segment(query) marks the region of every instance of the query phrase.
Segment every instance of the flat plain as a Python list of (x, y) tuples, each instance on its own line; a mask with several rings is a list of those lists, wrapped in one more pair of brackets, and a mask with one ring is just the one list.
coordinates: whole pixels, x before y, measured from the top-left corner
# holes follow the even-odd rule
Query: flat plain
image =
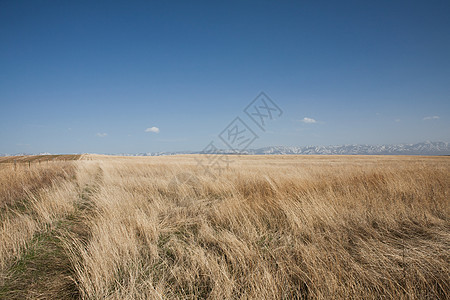
[(388, 156), (229, 156), (230, 165), (220, 170), (212, 169), (207, 174), (196, 162), (203, 156), (185, 155), (157, 157), (82, 156), (0, 158), (0, 299), (7, 299), (279, 299), (448, 299), (450, 287), (450, 157)]

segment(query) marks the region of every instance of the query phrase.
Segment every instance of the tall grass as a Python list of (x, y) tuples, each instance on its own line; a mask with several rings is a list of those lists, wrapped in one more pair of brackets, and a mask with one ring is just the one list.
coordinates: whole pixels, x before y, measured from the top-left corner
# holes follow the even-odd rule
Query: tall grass
[[(43, 207), (62, 212), (43, 220), (48, 223), (60, 222), (56, 235), (69, 269), (67, 273), (73, 284), (60, 286), (71, 290), (62, 296), (89, 299), (149, 299), (153, 298), (268, 299), (302, 298), (307, 299), (425, 299), (448, 299), (450, 262), (450, 228), (449, 224), (450, 160), (445, 157), (321, 156), (255, 156), (233, 157), (233, 163), (214, 180), (197, 167), (193, 156), (130, 158), (102, 156), (86, 156), (76, 163), (76, 177), (61, 180), (36, 201)], [(9, 278), (5, 278), (5, 294), (14, 296), (14, 291), (7, 291)], [(36, 204), (32, 211), (47, 211)], [(11, 257), (5, 255), (4, 261), (10, 261)], [(4, 233), (12, 229), (4, 227)], [(27, 217), (19, 213), (16, 217)]]
[[(76, 173), (76, 167), (73, 163), (63, 162), (53, 162), (49, 164), (35, 165), (31, 166), (19, 164), (15, 166), (0, 164), (0, 298), (20, 298), (19, 295), (24, 295), (23, 291), (9, 291), (10, 288), (18, 288), (17, 284), (30, 283), (36, 278), (26, 279), (22, 277), (17, 279), (17, 270), (21, 268), (22, 258), (27, 255), (34, 241), (39, 240), (41, 234), (46, 231), (52, 226), (54, 221), (73, 211), (72, 201), (77, 196), (73, 179)], [(29, 284), (21, 286), (31, 292), (32, 288)], [(43, 260), (41, 264), (52, 263)]]

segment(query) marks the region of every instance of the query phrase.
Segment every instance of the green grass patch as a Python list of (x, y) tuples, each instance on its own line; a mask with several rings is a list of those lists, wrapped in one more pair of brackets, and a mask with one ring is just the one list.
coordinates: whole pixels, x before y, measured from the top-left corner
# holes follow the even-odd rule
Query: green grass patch
[(39, 233), (33, 238), (28, 247), (15, 263), (12, 264), (7, 273), (7, 277), (3, 286), (0, 286), (0, 299), (48, 298), (57, 299), (79, 299), (79, 293), (75, 283), (71, 278), (74, 278), (72, 267), (59, 238), (59, 227), (52, 230)]

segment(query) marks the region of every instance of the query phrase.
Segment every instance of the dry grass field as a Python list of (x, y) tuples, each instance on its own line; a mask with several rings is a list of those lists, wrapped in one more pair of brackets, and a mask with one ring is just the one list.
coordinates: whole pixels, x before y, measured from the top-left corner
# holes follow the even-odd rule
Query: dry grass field
[(231, 165), (214, 180), (197, 167), (195, 156), (147, 157), (121, 157), (84, 155), (78, 160), (28, 164), (16, 169), (10, 163), (0, 164), (0, 299), (195, 299), (199, 298), (220, 299), (450, 299), (450, 157), (348, 156), (233, 156)]

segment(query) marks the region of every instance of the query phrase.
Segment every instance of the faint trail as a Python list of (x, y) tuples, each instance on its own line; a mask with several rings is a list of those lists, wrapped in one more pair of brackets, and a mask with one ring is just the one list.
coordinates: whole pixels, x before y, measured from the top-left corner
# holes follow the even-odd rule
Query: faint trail
[[(72, 212), (60, 218), (53, 220), (51, 224), (35, 234), (25, 251), (8, 270), (6, 279), (0, 287), (0, 299), (42, 298), (47, 299), (79, 299), (81, 295), (78, 289), (73, 259), (74, 252), (71, 246), (75, 243), (87, 244), (91, 235), (88, 221), (95, 213), (95, 207), (93, 199), (103, 179), (103, 171), (98, 162), (86, 161), (80, 161), (77, 167), (76, 178), (72, 185), (73, 190)], [(48, 197), (61, 197), (56, 190), (54, 194), (50, 193)]]
[(81, 240), (83, 243), (87, 243), (90, 236), (90, 231), (88, 221), (96, 212), (95, 204), (93, 198), (96, 194), (103, 180), (103, 170), (99, 163), (95, 163), (95, 165), (89, 166), (83, 170), (79, 170), (78, 179), (78, 195), (77, 200), (75, 203), (75, 212), (71, 218), (71, 224), (69, 232), (74, 234), (74, 238)]

